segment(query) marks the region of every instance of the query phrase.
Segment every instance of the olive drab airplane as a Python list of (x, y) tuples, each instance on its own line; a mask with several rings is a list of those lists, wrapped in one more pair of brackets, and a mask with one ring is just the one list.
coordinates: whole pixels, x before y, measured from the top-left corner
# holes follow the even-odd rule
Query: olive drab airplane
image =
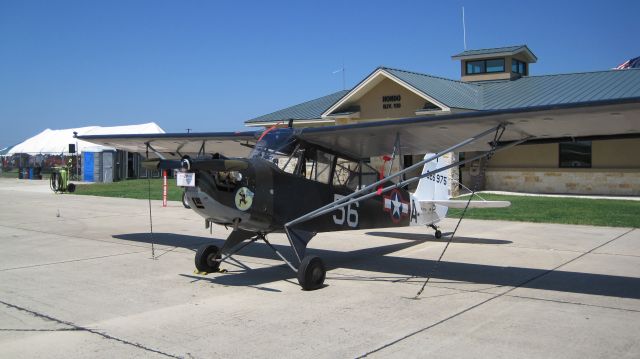
[[(221, 264), (249, 244), (259, 240), (264, 242), (295, 272), (302, 289), (311, 290), (323, 287), (326, 271), (320, 257), (305, 254), (307, 245), (316, 233), (321, 232), (416, 225), (433, 227), (437, 238), (442, 235), (436, 225), (451, 207), (505, 207), (509, 202), (449, 200), (450, 179), (446, 174), (448, 169), (489, 156), (496, 152), (527, 142), (556, 142), (567, 140), (615, 138), (640, 134), (640, 102), (636, 101), (596, 102), (587, 105), (465, 113), (314, 128), (293, 128), (291, 120), (288, 127), (274, 128), (259, 132), (185, 133), (78, 136), (82, 140), (146, 155), (145, 167), (176, 170), (177, 184), (185, 188), (185, 202), (204, 219), (206, 228), (214, 224), (228, 226), (233, 229), (221, 248), (208, 244), (198, 249), (195, 256), (195, 266), (199, 272), (216, 272)], [(369, 158), (391, 154), (389, 167), (404, 154), (427, 154), (422, 161), (406, 168), (383, 176), (368, 164)], [(293, 251), (286, 257), (268, 242), (267, 235), (276, 232), (285, 232)], [(465, 159), (451, 163), (443, 155), (454, 151), (466, 153)], [(417, 186), (413, 194), (406, 189), (416, 182)]]

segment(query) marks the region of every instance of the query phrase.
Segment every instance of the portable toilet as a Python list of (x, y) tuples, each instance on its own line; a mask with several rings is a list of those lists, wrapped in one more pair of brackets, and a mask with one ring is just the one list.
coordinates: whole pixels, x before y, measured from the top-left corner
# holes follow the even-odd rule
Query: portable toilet
[(83, 176), (83, 181), (88, 182), (94, 182), (94, 152), (83, 152), (83, 172), (82, 170)]

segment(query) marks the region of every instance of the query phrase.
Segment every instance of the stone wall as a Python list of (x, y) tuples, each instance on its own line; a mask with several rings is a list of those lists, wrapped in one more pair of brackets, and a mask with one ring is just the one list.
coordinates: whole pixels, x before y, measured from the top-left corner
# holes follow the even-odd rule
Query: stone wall
[(555, 169), (486, 169), (486, 190), (495, 190), (521, 192), (539, 193), (575, 194), (598, 195), (640, 195), (640, 170), (636, 169), (622, 170), (612, 170), (600, 171), (592, 169), (565, 169), (561, 170)]

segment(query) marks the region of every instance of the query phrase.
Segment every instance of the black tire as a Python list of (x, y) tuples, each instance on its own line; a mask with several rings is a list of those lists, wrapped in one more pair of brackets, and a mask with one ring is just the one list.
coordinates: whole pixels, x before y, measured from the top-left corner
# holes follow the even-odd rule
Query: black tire
[(210, 273), (217, 272), (221, 263), (215, 260), (222, 258), (219, 254), (216, 256), (219, 250), (217, 246), (213, 245), (202, 245), (197, 251), (195, 257), (195, 263), (196, 269), (200, 272), (205, 272)]
[(67, 190), (70, 194), (71, 193), (75, 192), (76, 187), (75, 184), (71, 183), (70, 182), (67, 186)]
[(322, 287), (326, 276), (326, 272), (322, 259), (316, 256), (305, 256), (298, 270), (298, 280), (303, 290), (315, 290)]
[(187, 200), (186, 193), (187, 192), (183, 192), (182, 197), (182, 203), (185, 208), (189, 209), (191, 208)]
[(435, 235), (434, 233), (436, 239), (438, 239), (442, 238), (442, 233), (439, 229), (435, 231)]

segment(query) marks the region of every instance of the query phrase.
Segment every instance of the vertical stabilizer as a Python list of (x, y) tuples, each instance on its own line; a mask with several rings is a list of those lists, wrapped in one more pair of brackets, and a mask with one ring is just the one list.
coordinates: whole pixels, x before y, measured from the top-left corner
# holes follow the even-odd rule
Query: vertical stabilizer
[[(451, 181), (450, 176), (450, 170), (447, 170), (422, 178), (419, 182), (416, 190), (412, 197), (414, 215), (411, 222), (414, 225), (430, 225), (439, 221), (446, 216), (448, 208), (445, 206), (433, 203), (433, 201), (444, 200), (448, 200), (450, 196)], [(422, 174), (444, 167), (450, 164), (449, 158), (444, 156), (427, 163), (423, 167)], [(429, 158), (435, 154), (427, 153), (424, 158)]]

